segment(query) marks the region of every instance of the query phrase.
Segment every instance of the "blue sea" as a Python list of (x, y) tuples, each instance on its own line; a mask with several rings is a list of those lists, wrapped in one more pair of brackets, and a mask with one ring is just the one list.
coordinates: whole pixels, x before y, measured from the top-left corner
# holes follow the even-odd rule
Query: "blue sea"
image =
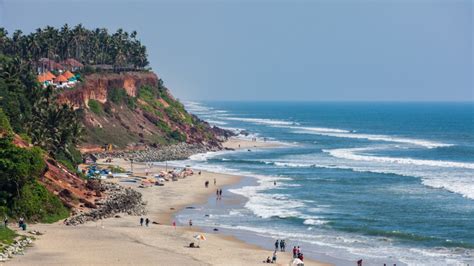
[(354, 261), (361, 258), (369, 265), (382, 265), (388, 263), (415, 265), (465, 265), (474, 263), (474, 103), (401, 103), (301, 102), (185, 102), (190, 112), (214, 125), (239, 132), (243, 130), (248, 133), (240, 138), (275, 141), (281, 144), (279, 148), (227, 151), (197, 155), (184, 162), (175, 163), (220, 172), (244, 174), (247, 178), (241, 184), (227, 188), (225, 196), (240, 199), (239, 204), (232, 201), (225, 208), (212, 200), (195, 210), (187, 210), (177, 216), (183, 223), (191, 217), (196, 224), (210, 228), (219, 227), (221, 231), (232, 232), (252, 242), (251, 236), (263, 237), (258, 243), (269, 243), (268, 248), (272, 247), (273, 239), (287, 239), (287, 243), (302, 245), (305, 255), (318, 259), (337, 258), (334, 263), (354, 265)]

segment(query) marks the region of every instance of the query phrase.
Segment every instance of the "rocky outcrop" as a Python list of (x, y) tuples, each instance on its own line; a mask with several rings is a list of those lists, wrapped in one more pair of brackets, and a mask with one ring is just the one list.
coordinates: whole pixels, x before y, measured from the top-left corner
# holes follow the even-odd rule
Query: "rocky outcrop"
[(110, 157), (117, 158), (132, 159), (138, 162), (154, 162), (176, 160), (181, 160), (186, 159), (195, 154), (202, 153), (219, 150), (219, 148), (215, 147), (204, 146), (199, 144), (195, 144), (179, 143), (179, 144), (163, 147), (158, 149), (156, 148), (151, 148), (144, 150), (138, 150), (122, 151), (112, 152), (98, 153), (93, 155), (99, 158), (106, 158)]
[(23, 255), (24, 253), (25, 248), (29, 246), (32, 242), (33, 240), (29, 237), (21, 237), (21, 239), (14, 240), (12, 244), (8, 246), (3, 248), (3, 250), (0, 254), (0, 262), (4, 262), (10, 259), (11, 258), (15, 255)]
[(105, 104), (107, 101), (108, 90), (115, 88), (124, 88), (126, 92), (129, 96), (136, 97), (139, 88), (144, 85), (155, 86), (158, 84), (158, 78), (156, 74), (152, 72), (126, 72), (124, 73), (94, 74), (86, 76), (84, 81), (78, 84), (78, 86), (72, 90), (66, 91), (60, 94), (59, 98), (59, 102), (69, 104), (75, 108), (79, 108), (87, 106), (89, 100), (92, 99)]
[(97, 208), (89, 211), (80, 213), (65, 220), (65, 225), (78, 225), (83, 223), (112, 217), (120, 213), (125, 213), (129, 215), (142, 215), (146, 213), (145, 204), (142, 200), (142, 194), (130, 188), (125, 188), (117, 184), (106, 183), (102, 184), (102, 188), (108, 195), (108, 197), (102, 200), (96, 202)]

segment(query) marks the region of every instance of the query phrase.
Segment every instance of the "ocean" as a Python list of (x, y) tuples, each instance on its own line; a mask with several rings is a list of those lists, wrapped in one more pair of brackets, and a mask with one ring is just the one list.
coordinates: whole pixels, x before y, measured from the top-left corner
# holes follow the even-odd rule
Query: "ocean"
[(459, 265), (474, 264), (474, 103), (400, 103), (302, 102), (185, 102), (187, 110), (214, 125), (237, 131), (245, 130), (249, 135), (239, 137), (280, 142), (279, 148), (219, 152), (196, 155), (185, 161), (171, 163), (220, 172), (242, 174), (247, 177), (241, 184), (227, 188), (224, 194), (240, 200), (223, 206), (210, 199), (208, 203), (194, 210), (185, 210), (176, 218), (184, 224), (190, 218), (196, 224), (210, 229), (215, 227), (271, 249), (274, 239), (287, 239), (287, 243), (302, 246), (306, 256), (318, 259), (337, 258), (336, 264), (354, 265), (354, 260), (363, 259), (366, 265), (380, 265), (384, 263), (416, 265)]

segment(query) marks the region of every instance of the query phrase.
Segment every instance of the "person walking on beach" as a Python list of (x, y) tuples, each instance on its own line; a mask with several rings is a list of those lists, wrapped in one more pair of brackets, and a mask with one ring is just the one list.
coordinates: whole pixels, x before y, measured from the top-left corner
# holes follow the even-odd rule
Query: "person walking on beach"
[(293, 258), (297, 258), (297, 250), (296, 246), (294, 246), (293, 251)]
[(172, 225), (174, 228), (175, 230), (176, 228), (176, 223), (177, 222), (173, 221)]
[(216, 178), (214, 178), (214, 186), (216, 186)]
[(191, 218), (189, 221), (189, 225), (191, 228), (193, 224)]
[(140, 226), (143, 226), (144, 220), (144, 219), (142, 216), (140, 219)]
[(219, 189), (217, 189), (216, 192), (216, 200), (219, 200)]
[(280, 243), (280, 251), (284, 252), (285, 250), (285, 240), (281, 240)]
[(210, 181), (205, 181), (205, 188), (208, 188), (209, 182)]
[(222, 189), (220, 189), (219, 192), (219, 199), (222, 199)]
[(277, 251), (279, 247), (279, 240), (277, 239), (275, 243), (275, 251)]
[(149, 221), (151, 221), (147, 218), (146, 217), (145, 223), (148, 228), (149, 225)]

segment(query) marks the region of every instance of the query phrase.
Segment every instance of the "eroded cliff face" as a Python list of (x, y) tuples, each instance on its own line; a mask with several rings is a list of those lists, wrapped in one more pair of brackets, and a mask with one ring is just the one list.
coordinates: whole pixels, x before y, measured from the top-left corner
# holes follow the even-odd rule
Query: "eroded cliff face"
[(71, 90), (63, 92), (59, 97), (59, 102), (68, 104), (76, 108), (83, 108), (88, 106), (88, 102), (92, 99), (104, 104), (107, 100), (108, 90), (115, 88), (123, 88), (129, 96), (136, 97), (138, 93), (138, 89), (142, 86), (146, 85), (151, 86), (156, 86), (158, 83), (158, 78), (156, 74), (151, 72), (125, 72), (127, 73), (113, 74), (94, 74), (86, 76), (84, 82), (80, 83), (77, 87)]
[[(220, 148), (222, 140), (226, 138), (230, 133), (224, 130), (213, 127), (188, 113), (181, 104), (162, 83), (156, 74), (149, 72), (134, 72), (132, 73), (115, 74), (109, 73), (86, 76), (84, 82), (74, 89), (62, 92), (59, 97), (59, 101), (83, 110), (83, 123), (85, 127), (85, 135), (83, 143), (80, 148), (82, 152), (99, 151), (106, 145), (112, 144), (116, 149), (135, 150), (169, 145), (184, 142), (191, 144), (199, 144), (211, 148)], [(89, 102), (95, 99), (95, 108), (91, 108)], [(126, 92), (117, 92), (117, 88)]]

